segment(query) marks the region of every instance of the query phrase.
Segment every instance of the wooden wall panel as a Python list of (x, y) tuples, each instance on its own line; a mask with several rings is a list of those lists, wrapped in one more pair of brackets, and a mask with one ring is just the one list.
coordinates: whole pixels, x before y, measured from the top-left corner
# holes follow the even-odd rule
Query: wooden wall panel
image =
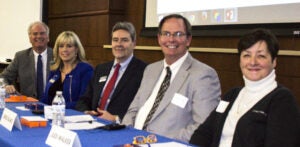
[[(105, 62), (113, 59), (111, 49), (103, 49), (103, 45), (110, 44), (111, 33), (110, 32), (113, 25), (118, 21), (130, 21), (135, 25), (137, 32), (137, 46), (158, 46), (156, 37), (141, 37), (140, 32), (143, 26), (145, 4), (145, 0), (62, 0), (50, 0), (48, 5), (49, 9), (48, 15), (49, 26), (51, 30), (51, 43), (52, 45), (58, 33), (64, 30), (75, 30), (80, 37), (85, 47), (89, 61), (95, 66), (96, 64)], [(197, 59), (215, 68), (220, 78), (223, 93), (234, 87), (243, 85), (242, 75), (239, 68), (239, 56), (235, 53), (214, 53), (192, 52), (190, 53)], [(295, 94), (300, 106), (300, 67), (299, 69), (300, 60), (300, 56), (279, 56), (276, 70), (277, 74), (277, 78), (279, 82), (291, 89), (294, 94)], [(223, 48), (236, 48), (239, 37), (193, 37), (191, 47)], [(136, 50), (135, 55), (146, 62), (151, 63), (162, 59), (163, 55), (161, 51)], [(280, 44), (282, 50), (295, 50), (300, 51), (300, 38), (286, 37), (278, 37)]]
[[(108, 23), (102, 23), (108, 21), (108, 17), (106, 16), (89, 16), (87, 17), (78, 17), (72, 18), (54, 19), (50, 21), (49, 22), (49, 26), (51, 26), (51, 31), (50, 36), (51, 40), (50, 43), (53, 47), (54, 46), (55, 40), (59, 33), (63, 31), (68, 31), (66, 30), (74, 31), (79, 37), (82, 43), (86, 49), (88, 51), (90, 47), (100, 47), (104, 44), (105, 44), (109, 43), (108, 32), (100, 28), (106, 28), (108, 27)], [(94, 50), (90, 50), (91, 54), (86, 57), (90, 60), (98, 60), (99, 56), (103, 55), (103, 53), (99, 52), (92, 53), (93, 51)]]
[(161, 51), (145, 51), (135, 50), (134, 52), (135, 56), (139, 58), (145, 62), (149, 64), (149, 63), (153, 63), (153, 62), (161, 60), (163, 57), (163, 55)]
[(95, 66), (96, 64), (105, 62), (113, 59), (111, 55), (111, 51), (108, 52), (107, 50), (103, 49), (103, 44), (110, 44), (111, 36), (110, 30), (115, 23), (120, 20), (125, 21), (125, 14), (124, 12), (126, 8), (126, 0), (121, 1), (117, 0), (63, 0), (65, 1), (57, 0), (48, 1), (48, 24), (50, 28), (50, 46), (54, 46), (55, 40), (58, 34), (63, 31), (70, 30), (75, 32), (79, 37), (87, 53), (87, 58), (90, 63)]
[(49, 13), (48, 13), (50, 16), (72, 14), (82, 12), (86, 12), (104, 10), (108, 10), (109, 8), (109, 0), (62, 0), (49, 0)]

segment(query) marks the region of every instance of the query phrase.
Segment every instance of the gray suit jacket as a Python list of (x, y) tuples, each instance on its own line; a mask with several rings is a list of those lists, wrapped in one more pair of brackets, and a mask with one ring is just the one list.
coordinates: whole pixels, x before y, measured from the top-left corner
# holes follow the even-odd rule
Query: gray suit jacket
[[(195, 129), (200, 125), (217, 105), (221, 95), (219, 79), (215, 70), (207, 65), (196, 60), (189, 54), (187, 58), (182, 65), (166, 92), (160, 104), (148, 125), (147, 131), (172, 138), (188, 142)], [(130, 125), (134, 125), (136, 116), (139, 110), (144, 104), (150, 96), (159, 77), (163, 69), (163, 61), (159, 61), (148, 66), (145, 69), (141, 85), (122, 122), (123, 124)], [(175, 93), (180, 94), (188, 99), (187, 103), (184, 108), (182, 108), (172, 103)]]
[[(30, 48), (17, 52), (13, 60), (9, 65), (0, 75), (0, 77), (3, 77), (7, 83), (8, 84), (15, 84), (17, 80), (18, 81), (20, 85), (20, 93), (27, 96), (33, 97), (37, 97), (36, 86), (36, 76), (35, 67), (34, 56), (32, 48)], [(47, 56), (48, 54), (47, 61), (47, 74), (46, 78), (47, 78), (49, 73), (50, 67), (50, 61), (51, 63), (53, 57), (53, 53), (52, 49), (48, 47), (47, 50)]]

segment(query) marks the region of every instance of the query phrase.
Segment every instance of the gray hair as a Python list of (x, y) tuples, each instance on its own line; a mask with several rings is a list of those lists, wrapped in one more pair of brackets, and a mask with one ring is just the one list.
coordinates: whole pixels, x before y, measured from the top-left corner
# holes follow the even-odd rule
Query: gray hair
[(128, 32), (129, 32), (131, 38), (133, 42), (136, 41), (136, 33), (135, 28), (132, 23), (128, 22), (118, 22), (113, 26), (112, 33), (118, 30), (124, 30)]
[(28, 34), (32, 33), (31, 32), (32, 27), (36, 25), (41, 25), (46, 29), (46, 33), (48, 37), (49, 35), (50, 29), (49, 28), (46, 24), (40, 21), (36, 21), (36, 22), (31, 23), (28, 28)]

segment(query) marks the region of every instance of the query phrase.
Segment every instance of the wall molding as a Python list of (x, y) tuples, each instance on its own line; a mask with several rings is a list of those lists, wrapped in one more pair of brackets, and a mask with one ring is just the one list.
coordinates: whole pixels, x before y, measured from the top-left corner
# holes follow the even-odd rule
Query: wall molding
[[(237, 49), (229, 48), (208, 48), (194, 47), (190, 47), (189, 51), (192, 52), (200, 52), (217, 53), (222, 53), (237, 54)], [(282, 56), (300, 56), (300, 51), (290, 50), (280, 50), (278, 54)], [(136, 45), (135, 50), (156, 51), (161, 50), (161, 48), (157, 46), (137, 46)], [(103, 48), (109, 49), (112, 48), (111, 45), (103, 45)]]

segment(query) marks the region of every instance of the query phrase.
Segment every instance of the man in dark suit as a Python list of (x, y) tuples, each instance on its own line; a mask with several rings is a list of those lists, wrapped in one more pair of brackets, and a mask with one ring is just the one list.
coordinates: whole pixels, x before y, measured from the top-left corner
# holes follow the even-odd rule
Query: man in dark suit
[[(140, 85), (140, 84), (146, 64), (133, 56), (133, 51), (135, 47), (136, 43), (136, 35), (134, 26), (128, 22), (119, 22), (113, 27), (112, 32), (112, 52), (115, 58), (114, 61), (98, 65), (95, 70), (94, 75), (88, 86), (87, 90), (77, 103), (76, 109), (80, 111), (84, 111), (86, 114), (97, 115), (101, 118), (106, 119), (112, 121), (118, 121), (123, 118)], [(112, 80), (115, 75), (117, 72), (116, 80), (113, 86), (109, 86)], [(108, 92), (108, 87), (112, 87)], [(119, 63), (120, 67), (117, 67)]]
[[(29, 39), (32, 46), (31, 48), (20, 51), (16, 53), (14, 59), (4, 71), (0, 75), (0, 77), (4, 79), (7, 85), (5, 87), (7, 93), (15, 93), (16, 89), (15, 85), (17, 80), (18, 80), (20, 87), (20, 94), (36, 98), (39, 98), (42, 93), (49, 71), (50, 66), (50, 62), (52, 59), (53, 54), (52, 49), (47, 46), (49, 39), (49, 29), (47, 25), (42, 22), (38, 21), (33, 23), (29, 26), (28, 31)], [(38, 94), (37, 89), (38, 88), (37, 83), (36, 65), (37, 63), (38, 55), (41, 55), (42, 67), (43, 82), (44, 86), (38, 87), (42, 90), (40, 95)]]

